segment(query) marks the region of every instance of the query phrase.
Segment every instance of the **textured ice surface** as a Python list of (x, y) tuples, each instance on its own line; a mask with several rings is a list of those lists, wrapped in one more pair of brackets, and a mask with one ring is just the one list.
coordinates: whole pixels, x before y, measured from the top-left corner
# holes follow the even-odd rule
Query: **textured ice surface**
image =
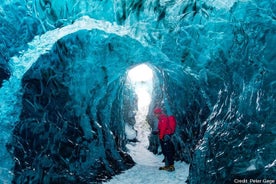
[[(135, 113), (137, 109), (137, 99), (132, 88), (126, 85), (126, 72), (138, 64), (147, 63), (152, 68), (154, 77), (152, 97), (147, 118), (148, 131), (155, 128), (157, 122), (152, 115), (152, 109), (157, 105), (164, 107), (168, 113), (176, 115), (178, 122), (178, 127), (173, 139), (177, 151), (176, 158), (190, 163), (189, 179), (190, 183), (213, 183), (218, 181), (228, 183), (240, 178), (263, 179), (275, 179), (275, 116), (276, 73), (275, 32), (276, 3), (272, 0), (258, 1), (252, 0), (232, 1), (179, 1), (98, 1), (88, 2), (84, 0), (76, 1), (15, 1), (1, 1), (0, 52), (0, 78), (2, 85), (0, 89), (0, 120), (1, 124), (0, 145), (0, 180), (4, 183), (10, 183), (13, 179), (17, 183), (25, 179), (36, 182), (64, 181), (71, 182), (82, 182), (104, 180), (132, 166), (127, 145), (137, 134), (131, 131), (136, 125)], [(158, 142), (155, 137), (148, 134), (149, 140), (144, 142), (152, 152), (158, 153)], [(133, 169), (143, 167), (138, 164)]]

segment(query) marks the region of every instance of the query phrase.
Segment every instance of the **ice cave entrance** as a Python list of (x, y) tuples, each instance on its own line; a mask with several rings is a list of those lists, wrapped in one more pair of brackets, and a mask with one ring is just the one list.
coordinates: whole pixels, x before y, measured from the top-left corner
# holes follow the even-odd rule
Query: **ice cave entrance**
[(146, 119), (149, 110), (149, 106), (151, 101), (151, 96), (153, 89), (153, 71), (149, 65), (145, 64), (141, 64), (136, 66), (129, 70), (127, 74), (128, 80), (137, 96), (138, 100), (137, 101), (138, 109), (136, 113), (135, 119), (136, 123), (135, 122), (134, 128), (136, 132), (136, 137), (137, 143), (128, 144), (127, 146), (130, 151), (130, 154), (136, 163), (140, 163), (145, 164), (145, 160), (141, 155), (146, 156), (148, 152), (149, 140), (148, 138), (151, 131), (148, 123)]
[(141, 64), (131, 69), (128, 73), (128, 78), (130, 83), (134, 89), (135, 92), (138, 98), (138, 112), (148, 113), (148, 108), (151, 100), (153, 73), (152, 69), (146, 64)]

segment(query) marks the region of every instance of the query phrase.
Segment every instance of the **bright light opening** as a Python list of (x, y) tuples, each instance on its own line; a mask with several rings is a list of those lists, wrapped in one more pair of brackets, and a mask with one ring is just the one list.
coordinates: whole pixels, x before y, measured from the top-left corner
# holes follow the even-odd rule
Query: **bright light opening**
[[(154, 161), (154, 156), (148, 150), (149, 142), (148, 138), (151, 132), (150, 127), (146, 119), (148, 113), (151, 100), (151, 96), (153, 89), (153, 71), (149, 66), (145, 64), (141, 64), (131, 69), (128, 73), (127, 77), (129, 82), (133, 88), (136, 94), (138, 99), (137, 104), (138, 102), (138, 110), (135, 117), (136, 122), (133, 128), (137, 131), (136, 139), (139, 141), (135, 144), (128, 144), (127, 146), (130, 151), (129, 155), (130, 154), (136, 163), (147, 165), (151, 165), (148, 160)], [(153, 157), (151, 160), (147, 158)]]
[(138, 111), (142, 111), (147, 114), (148, 112), (148, 107), (150, 103), (151, 99), (152, 87), (152, 83), (153, 73), (151, 68), (145, 64), (138, 65), (140, 66), (135, 67), (128, 72), (128, 78), (136, 93), (138, 97)]
[(146, 64), (142, 64), (140, 65), (139, 65), (135, 67), (128, 72), (128, 76), (132, 83), (133, 82), (144, 82), (142, 81), (146, 82), (152, 80), (153, 74), (152, 69), (148, 66)]

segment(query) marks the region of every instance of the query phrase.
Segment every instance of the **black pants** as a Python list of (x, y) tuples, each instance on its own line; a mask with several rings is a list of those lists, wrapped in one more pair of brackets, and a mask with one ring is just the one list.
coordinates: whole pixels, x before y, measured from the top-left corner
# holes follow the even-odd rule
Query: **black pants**
[[(160, 140), (160, 141), (162, 152), (165, 158), (165, 164), (166, 166), (173, 165), (174, 163), (174, 157), (175, 151), (174, 146), (170, 138), (165, 140)], [(168, 136), (167, 134), (166, 136)]]

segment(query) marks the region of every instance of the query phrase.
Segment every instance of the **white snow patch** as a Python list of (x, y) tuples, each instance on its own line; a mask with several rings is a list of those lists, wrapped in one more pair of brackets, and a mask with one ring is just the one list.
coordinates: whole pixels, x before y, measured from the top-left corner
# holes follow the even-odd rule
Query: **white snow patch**
[(169, 184), (167, 183), (174, 184), (184, 184), (187, 179), (189, 172), (189, 165), (183, 162), (176, 162), (175, 165), (175, 170), (174, 172), (170, 172), (159, 170), (158, 168), (163, 165), (162, 161), (163, 157), (161, 155), (157, 156), (151, 156), (149, 153), (144, 155), (140, 154), (139, 155), (140, 157), (136, 157), (136, 159), (138, 158), (138, 162), (135, 166), (119, 175), (117, 175), (110, 180), (110, 181), (104, 183), (111, 184)]

